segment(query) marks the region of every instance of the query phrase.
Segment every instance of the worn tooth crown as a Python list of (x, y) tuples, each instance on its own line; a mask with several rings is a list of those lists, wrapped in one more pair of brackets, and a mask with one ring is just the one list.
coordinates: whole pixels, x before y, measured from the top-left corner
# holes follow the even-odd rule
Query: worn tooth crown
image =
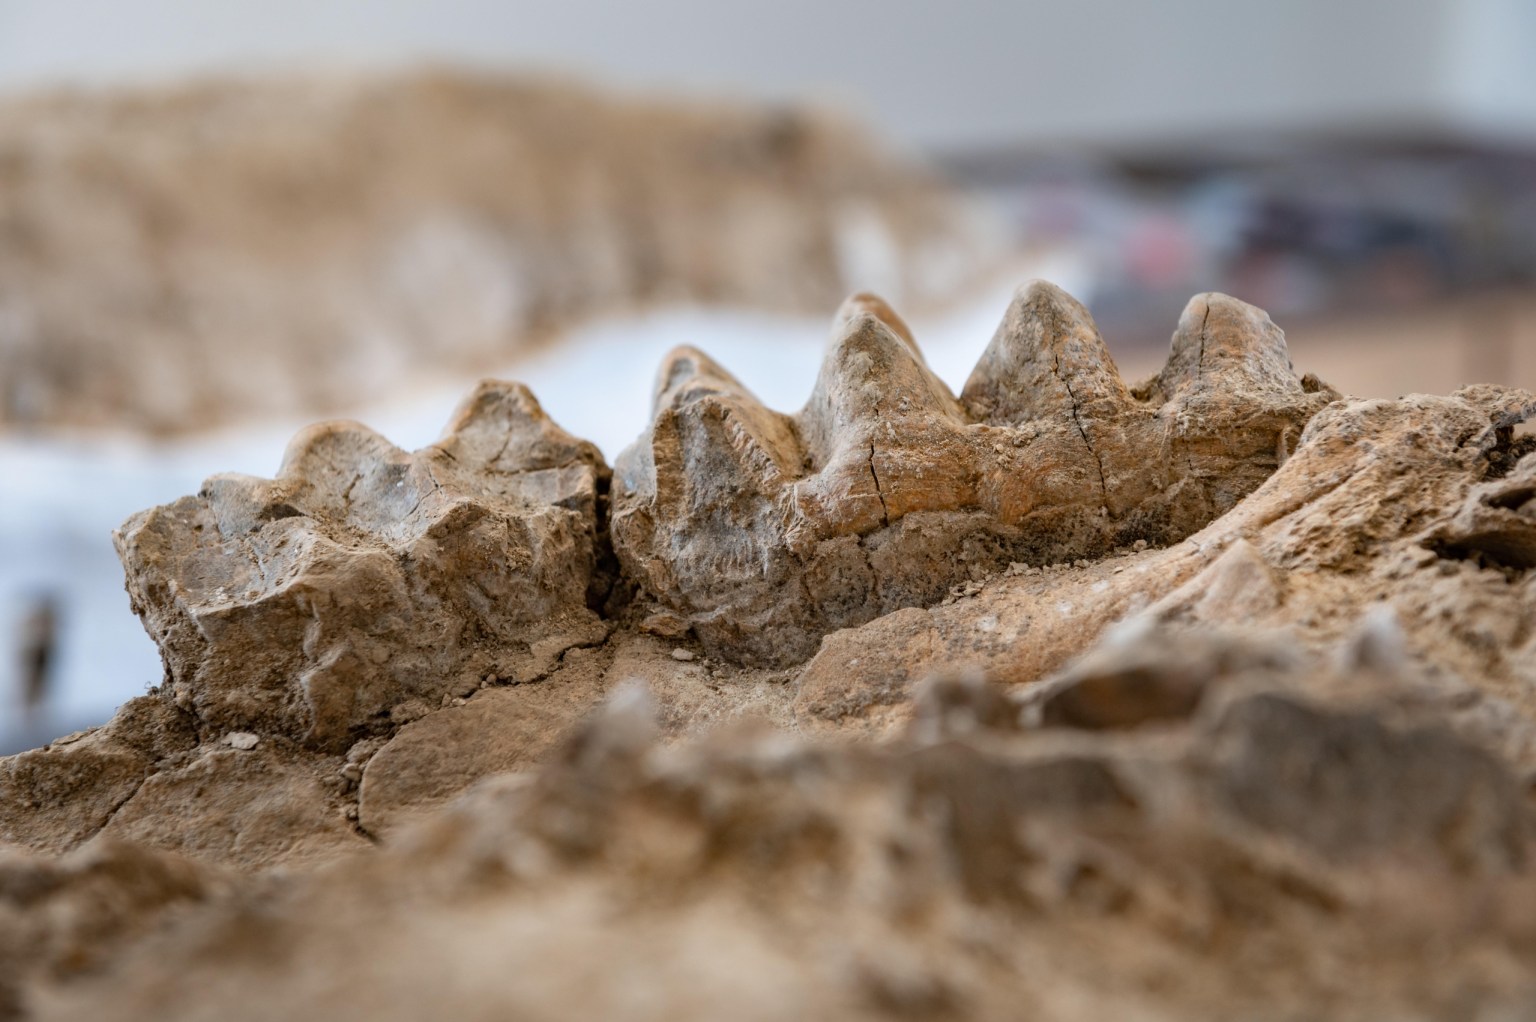
[(1220, 293), (1204, 293), (1191, 298), (1180, 317), (1167, 364), (1156, 380), (1157, 390), (1167, 398), (1210, 377), (1229, 392), (1296, 393), (1303, 389), (1291, 366), (1283, 333), (1263, 310)]
[(961, 400), (972, 419), (1006, 426), (1065, 414), (1104, 420), (1119, 414), (1132, 400), (1087, 310), (1068, 294), (1046, 281), (1029, 281), (1017, 291), (1003, 321), (963, 389)]
[(411, 455), (356, 423), (326, 423), (303, 430), (290, 445), (276, 479), (215, 475), (197, 495), (135, 515), (114, 535), (134, 605), (162, 652), (171, 694), (209, 729), (308, 731), (312, 743), (333, 747), (386, 722), (391, 710), (414, 699), (434, 706), (446, 695), (471, 691), (489, 672), (512, 678), (537, 676), (565, 647), (601, 637), (605, 627), (587, 605), (597, 554), (599, 496), (608, 471), (595, 447), (560, 430), (522, 386), (485, 382), (463, 403), (440, 441)]
[(794, 417), (768, 411), (725, 372), (697, 353), (674, 354), (664, 366), (655, 421), (620, 460), (611, 533), (622, 567), (650, 596), (688, 619), (710, 652), (745, 662), (789, 664), (812, 653), (823, 634), (902, 607), (935, 603), (951, 586), (1014, 561), (1036, 563), (1094, 556), (1139, 538), (1166, 544), (1195, 532), (1257, 486), (1284, 459), (1311, 415), (1338, 395), (1320, 385), (1304, 387), (1291, 370), (1283, 335), (1262, 311), (1222, 295), (1198, 295), (1184, 312), (1164, 371), (1134, 391), (1123, 383), (1086, 308), (1053, 285), (1037, 281), (1022, 286), (958, 400), (928, 368), (905, 323), (874, 295), (855, 295), (835, 316), (833, 338), (808, 404)]
[(1165, 544), (1193, 533), (1261, 484), (1287, 455), (1312, 415), (1337, 395), (1292, 373), (1281, 333), (1261, 311), (1221, 295), (1199, 295), (1183, 313), (1165, 369), (1138, 389), (1124, 386), (1086, 309), (1049, 283), (1021, 287), (959, 399), (930, 371), (904, 322), (878, 297), (857, 294), (841, 307), (810, 401), (794, 416), (773, 412), (704, 353), (678, 348), (658, 371), (652, 424), (619, 458), (611, 496), (598, 450), (555, 426), (524, 386), (486, 381), (463, 402), (439, 442), (410, 454), (357, 423), (323, 423), (296, 436), (275, 480), (216, 475), (198, 495), (134, 516), (115, 536), (134, 604), (161, 648), (172, 695), (210, 729), (307, 729), (315, 744), (337, 745), (410, 706), (473, 688), (486, 673), (519, 680), (540, 676), (568, 646), (600, 638), (608, 574), (597, 569), (609, 538), (622, 570), (642, 593), (688, 621), (710, 653), (744, 662), (786, 664), (809, 657), (825, 634), (903, 607), (935, 604), (953, 586), (1013, 562), (1042, 563), (1090, 557), (1138, 539)]

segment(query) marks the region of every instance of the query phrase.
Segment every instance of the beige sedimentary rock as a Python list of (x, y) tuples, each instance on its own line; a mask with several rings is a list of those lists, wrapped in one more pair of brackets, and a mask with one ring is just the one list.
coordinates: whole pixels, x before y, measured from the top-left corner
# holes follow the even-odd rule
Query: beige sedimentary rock
[(625, 570), (645, 591), (689, 621), (709, 651), (744, 662), (788, 665), (813, 653), (822, 635), (906, 607), (936, 604), (950, 587), (1014, 562), (1037, 564), (1093, 558), (1138, 540), (1165, 546), (1198, 530), (1260, 484), (1292, 450), (1309, 418), (1338, 395), (1291, 372), (1282, 334), (1262, 311), (1223, 295), (1198, 295), (1184, 311), (1164, 371), (1138, 389), (1123, 384), (1085, 308), (1060, 290), (1039, 280), (1021, 288), (958, 400), (927, 368), (905, 325), (878, 299), (860, 295), (843, 306), (812, 398), (797, 416), (772, 413), (703, 352), (679, 348), (660, 369), (652, 427), (616, 462), (613, 543)]
[(336, 747), (389, 726), (391, 713), (409, 705), (436, 708), (444, 697), (470, 694), (488, 675), (527, 681), (547, 672), (566, 648), (601, 641), (607, 627), (588, 606), (596, 598), (600, 505), (609, 474), (596, 448), (559, 430), (522, 386), (487, 382), (465, 401), (439, 443), (409, 455), (357, 423), (326, 423), (300, 434), (289, 447), (277, 479), (213, 476), (199, 494), (134, 516), (115, 535), (134, 606), (165, 658), (167, 695), (194, 715), (202, 731), (295, 735), (316, 746)]
[[(1294, 1016), (1456, 1018), (1461, 1011), (1510, 1009), (1532, 995), (1534, 975), (1521, 958), (1533, 945), (1532, 815), (1518, 782), (1494, 755), (1435, 725), (1259, 687), (1238, 670), (1218, 677), (1233, 696), (1180, 723), (1152, 744), (975, 725), (932, 742), (820, 746), (743, 726), (679, 748), (660, 745), (641, 692), (624, 692), (571, 737), (535, 779), (488, 785), (382, 852), (273, 882), (265, 908), (226, 898), (124, 950), (97, 981), (49, 990), (35, 1001), (39, 1018), (200, 1018), (215, 1003), (224, 1018), (406, 1019), (431, 1012), (506, 1017), (746, 1018), (1207, 1019), (1260, 1016), (1279, 1007)], [(1423, 968), (1426, 941), (1437, 947), (1436, 968)]]
[(494, 372), (513, 350), (594, 317), (659, 303), (690, 302), (807, 312), (827, 309), (854, 287), (894, 287), (909, 301), (933, 300), (989, 266), (999, 251), (957, 197), (927, 172), (887, 152), (854, 126), (814, 112), (620, 98), (561, 81), (439, 71), (387, 75), (273, 76), (144, 89), (12, 96), (0, 103), (0, 427), (98, 426), (170, 432), (250, 417), (338, 414), (382, 393), (417, 387), (424, 376)]

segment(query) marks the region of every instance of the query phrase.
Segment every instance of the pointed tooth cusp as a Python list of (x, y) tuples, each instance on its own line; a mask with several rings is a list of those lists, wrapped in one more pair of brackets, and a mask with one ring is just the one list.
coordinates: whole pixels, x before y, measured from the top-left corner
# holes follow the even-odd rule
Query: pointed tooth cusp
[(676, 347), (666, 355), (658, 369), (653, 389), (653, 413), (668, 407), (675, 407), (698, 396), (713, 394), (726, 395), (756, 403), (756, 398), (727, 370), (705, 353), (691, 346)]
[(1130, 396), (1087, 309), (1063, 290), (1047, 282), (1033, 279), (1019, 288), (993, 338), (965, 385), (961, 400), (972, 418), (998, 425), (1013, 425), (1037, 419), (1050, 419), (1075, 414), (1080, 418), (1109, 419), (1130, 404)]
[(958, 404), (946, 385), (927, 368), (916, 348), (873, 312), (857, 309), (847, 316), (839, 315), (836, 335), (826, 354), (811, 398), (799, 417), (803, 438), (815, 464), (825, 464), (840, 446), (867, 445), (871, 437), (892, 435), (894, 420), (941, 416), (958, 422), (964, 419)]
[(1169, 360), (1156, 382), (1165, 399), (1184, 389), (1208, 390), (1227, 395), (1300, 395), (1304, 390), (1292, 367), (1283, 333), (1263, 310), (1221, 293), (1196, 294), (1184, 309), (1172, 340)]
[(549, 417), (530, 389), (520, 383), (484, 379), (456, 409), (440, 439), (426, 453), (443, 452), (453, 463), (490, 468), (506, 472), (526, 472), (579, 463), (597, 467), (602, 459), (595, 446), (566, 432)]
[(883, 323), (899, 339), (905, 343), (919, 361), (925, 361), (909, 327), (884, 299), (872, 293), (861, 292), (848, 297), (835, 315), (835, 331), (840, 334), (843, 327), (859, 314), (872, 315)]

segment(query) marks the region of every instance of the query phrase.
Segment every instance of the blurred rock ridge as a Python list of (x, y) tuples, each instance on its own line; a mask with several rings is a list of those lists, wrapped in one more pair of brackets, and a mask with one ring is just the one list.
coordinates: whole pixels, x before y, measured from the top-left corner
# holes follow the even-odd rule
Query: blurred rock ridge
[(295, 437), (275, 478), (216, 475), (198, 493), (133, 516), (115, 535), (134, 608), (163, 653), (165, 681), (100, 727), (0, 761), (0, 1019), (559, 1018), (1524, 1019), (1536, 1015), (1536, 438), (1520, 431), (1536, 395), (1490, 384), (1390, 400), (1355, 400), (1292, 368), (1282, 332), (1263, 311), (1221, 294), (1196, 295), (1178, 322), (1164, 369), (1139, 384), (1123, 381), (1085, 308), (1054, 285), (1022, 285), (959, 395), (929, 373), (916, 339), (887, 302), (863, 293), (842, 304), (807, 405), (793, 416), (771, 411), (703, 351), (681, 347), (658, 370), (652, 425), (610, 466), (516, 383), (484, 381), (467, 397), (436, 444), (408, 453), (356, 422), (320, 423)]
[(704, 304), (788, 313), (821, 312), (855, 286), (878, 286), (913, 302), (937, 303), (1000, 256), (1002, 241), (937, 177), (830, 111), (612, 96), (562, 79), (443, 69), (213, 78), (188, 84), (22, 94), (0, 100), (0, 429), (97, 428), (168, 434), (281, 416), (327, 414), (419, 384), (425, 375), (491, 371), (519, 350), (591, 319), (669, 304)]

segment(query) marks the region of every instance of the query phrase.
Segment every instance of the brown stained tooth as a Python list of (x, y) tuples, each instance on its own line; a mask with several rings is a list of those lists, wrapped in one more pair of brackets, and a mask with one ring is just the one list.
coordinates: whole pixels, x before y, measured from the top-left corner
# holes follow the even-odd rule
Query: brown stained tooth
[(797, 420), (815, 473), (795, 486), (795, 507), (802, 517), (836, 519), (840, 531), (864, 532), (936, 500), (942, 506), (954, 506), (954, 497), (944, 495), (946, 468), (963, 466), (964, 459), (921, 458), (926, 474), (917, 493), (910, 452), (914, 444), (953, 451), (964, 417), (948, 388), (928, 369), (915, 345), (889, 324), (892, 319), (905, 331), (905, 326), (878, 300), (864, 295), (845, 304), (835, 323), (836, 334), (829, 348), (811, 398)]
[(839, 329), (860, 314), (866, 313), (875, 317), (891, 330), (909, 349), (920, 362), (926, 363), (909, 327), (884, 299), (872, 293), (860, 292), (848, 298), (839, 309), (833, 321)]
[(1110, 421), (1133, 403), (1131, 397), (1088, 311), (1070, 295), (1046, 281), (1033, 280), (1018, 289), (995, 335), (963, 388), (961, 400), (972, 419), (998, 425), (1013, 425), (1041, 419), (1074, 416), (1079, 420)]
[(593, 443), (576, 438), (555, 424), (525, 384), (485, 379), (455, 410), (445, 431), (433, 447), (458, 463), (517, 472), (528, 472), (575, 462), (595, 466), (602, 464), (601, 454)]
[(963, 422), (963, 414), (951, 391), (928, 368), (915, 344), (866, 306), (880, 300), (862, 296), (845, 304), (834, 323), (834, 334), (821, 367), (813, 394), (798, 418), (814, 463), (825, 464), (830, 460), (845, 431), (870, 432), (876, 424), (940, 413)]
[(770, 414), (703, 356), (687, 352), (662, 369), (665, 400), (646, 436), (622, 457), (613, 496), (613, 542), (622, 567), (643, 590), (691, 625), (709, 653), (750, 663), (790, 663), (811, 653), (822, 635), (903, 607), (931, 605), (957, 584), (1012, 562), (1072, 561), (1140, 540), (1166, 544), (1192, 534), (1262, 483), (1296, 444), (1309, 418), (1335, 396), (1320, 385), (1307, 389), (1290, 371), (1282, 336), (1260, 311), (1217, 295), (1191, 302), (1166, 372), (1136, 394), (1125, 388), (1086, 309), (1057, 288), (1035, 281), (1021, 288), (959, 401), (929, 370), (901, 319), (873, 295), (855, 295), (836, 314), (833, 338), (809, 403), (794, 419)]
[(1209, 394), (1262, 395), (1270, 399), (1283, 395), (1303, 393), (1302, 384), (1292, 369), (1284, 334), (1263, 310), (1226, 295), (1214, 292), (1197, 295), (1186, 305), (1173, 336), (1169, 359), (1155, 382), (1155, 389), (1166, 401), (1182, 390), (1198, 388)]
[[(679, 347), (667, 355), (656, 378), (654, 403), (656, 415), (649, 433), (619, 456), (616, 467), (625, 485), (649, 485), (662, 478), (728, 492), (763, 494), (800, 474), (802, 456), (788, 417), (767, 408), (730, 373), (705, 354), (691, 347)], [(656, 471), (656, 458), (683, 467), (681, 476)], [(661, 496), (669, 503), (688, 499), (680, 488)]]
[(607, 471), (594, 447), (555, 427), (524, 387), (486, 382), (461, 407), (442, 442), (411, 455), (355, 423), (328, 423), (305, 430), (291, 443), (277, 480), (217, 475), (194, 497), (135, 515), (114, 536), (134, 602), (161, 650), (171, 697), (210, 728), (260, 733), (306, 731), (317, 746), (338, 747), (386, 721), (396, 705), (470, 692), (488, 672), (527, 680), (546, 670), (566, 647), (600, 638), (606, 629), (586, 603), (596, 564), (598, 488)]
[(653, 390), (653, 412), (659, 412), (665, 407), (675, 407), (697, 396), (711, 394), (721, 394), (752, 399), (749, 391), (731, 374), (705, 353), (691, 346), (678, 346), (665, 356), (657, 373)]
[(523, 384), (485, 379), (455, 410), (441, 438), (415, 459), (431, 486), (446, 486), (453, 482), (506, 497), (563, 507), (596, 520), (596, 483), (610, 474), (596, 445), (567, 433), (550, 418), (531, 391)]

